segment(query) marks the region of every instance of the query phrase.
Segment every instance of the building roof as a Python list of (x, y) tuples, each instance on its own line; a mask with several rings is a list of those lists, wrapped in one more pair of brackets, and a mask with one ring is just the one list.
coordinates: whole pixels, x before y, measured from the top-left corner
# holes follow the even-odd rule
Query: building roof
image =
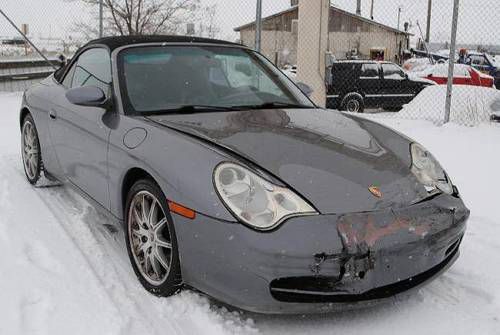
[[(397, 29), (395, 28), (381, 23), (355, 14), (339, 8), (335, 6), (331, 6), (330, 8), (340, 13), (351, 17), (356, 18), (362, 21), (382, 28), (396, 33), (408, 35), (412, 35), (411, 33)], [(297, 10), (299, 9), (297, 5), (264, 18), (263, 17), (263, 21), (269, 20)], [(238, 32), (246, 28), (251, 27), (255, 25), (255, 21), (243, 25), (235, 28), (234, 27), (234, 31)]]
[(120, 47), (134, 44), (153, 43), (202, 43), (224, 45), (236, 45), (238, 44), (226, 41), (212, 39), (187, 36), (156, 35), (149, 35), (147, 36), (126, 36), (106, 37), (90, 41), (86, 46), (93, 45), (106, 45), (112, 51)]

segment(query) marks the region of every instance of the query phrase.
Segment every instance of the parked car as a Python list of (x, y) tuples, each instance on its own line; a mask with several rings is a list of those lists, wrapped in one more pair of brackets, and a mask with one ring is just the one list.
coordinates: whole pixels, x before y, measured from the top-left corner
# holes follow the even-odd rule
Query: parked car
[[(493, 77), (483, 73), (470, 66), (461, 64), (455, 64), (454, 69), (453, 84), (458, 85), (465, 85), (489, 87), (494, 87), (494, 79)], [(416, 75), (433, 81), (441, 85), (447, 84), (448, 80), (448, 75), (449, 65), (446, 63), (430, 66), (422, 71), (414, 74)]]
[(422, 285), (446, 270), (457, 258), (469, 213), (447, 173), (430, 153), (419, 144), (384, 126), (365, 119), (316, 107), (298, 87), (262, 55), (246, 47), (228, 42), (189, 37), (145, 36), (141, 37), (110, 37), (91, 42), (80, 49), (67, 66), (25, 92), (20, 113), (23, 164), (28, 181), (36, 185), (42, 175), (68, 184), (124, 227), (126, 246), (132, 267), (144, 288), (158, 296), (171, 296), (183, 286), (192, 287), (221, 301), (246, 310), (270, 313), (303, 313), (345, 308), (347, 304), (374, 302)]
[(388, 62), (366, 61), (356, 61), (349, 60), (334, 62), (331, 68), (331, 75), (328, 83), (327, 96), (327, 108), (345, 110), (355, 113), (362, 113), (365, 108), (399, 108), (411, 101), (418, 93), (426, 87), (435, 83), (431, 81), (418, 78), (410, 78), (406, 72), (396, 64)]

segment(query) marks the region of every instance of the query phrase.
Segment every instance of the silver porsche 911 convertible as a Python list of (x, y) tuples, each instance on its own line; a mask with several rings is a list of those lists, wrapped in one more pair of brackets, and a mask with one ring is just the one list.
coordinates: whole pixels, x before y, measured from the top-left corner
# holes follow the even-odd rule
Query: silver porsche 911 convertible
[(262, 55), (243, 46), (223, 41), (188, 37), (151, 36), (147, 37), (112, 37), (93, 41), (81, 48), (67, 65), (25, 92), (21, 108), (22, 156), (27, 179), (35, 186), (43, 176), (68, 184), (124, 227), (128, 252), (133, 269), (144, 288), (155, 295), (170, 296), (183, 287), (191, 287), (218, 300), (245, 310), (266, 313), (313, 313), (384, 300), (426, 283), (449, 267), (457, 258), (469, 213), (450, 178), (433, 156), (421, 145), (386, 127), (362, 118), (318, 107), (308, 98), (305, 85), (292, 82)]

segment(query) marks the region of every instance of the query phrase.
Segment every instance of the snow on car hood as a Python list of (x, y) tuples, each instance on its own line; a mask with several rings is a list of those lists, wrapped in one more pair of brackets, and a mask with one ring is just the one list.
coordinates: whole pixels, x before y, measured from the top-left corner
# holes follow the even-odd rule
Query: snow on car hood
[[(152, 121), (223, 147), (261, 167), (293, 188), (314, 204), (321, 213), (334, 213), (367, 211), (390, 207), (404, 206), (426, 197), (426, 192), (410, 171), (411, 161), (409, 150), (410, 141), (397, 133), (374, 122), (333, 111), (318, 109), (293, 109), (289, 110), (275, 109), (232, 112), (223, 112), (182, 115), (165, 115), (148, 117)], [(382, 199), (375, 197), (367, 190), (372, 186), (380, 187), (383, 195)]]
[(436, 85), (436, 82), (433, 81), (419, 76), (417, 73), (409, 73), (409, 79), (414, 82), (425, 83), (431, 85)]

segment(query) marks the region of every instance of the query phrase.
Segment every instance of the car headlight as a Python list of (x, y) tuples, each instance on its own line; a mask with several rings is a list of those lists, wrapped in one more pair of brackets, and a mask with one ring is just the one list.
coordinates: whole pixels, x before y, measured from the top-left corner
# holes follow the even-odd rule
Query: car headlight
[(299, 196), (287, 188), (281, 187), (273, 184), (247, 169), (239, 165), (231, 163), (222, 163), (214, 170), (214, 181), (215, 187), (222, 200), (230, 210), (236, 218), (256, 229), (265, 230), (273, 229), (287, 218), (295, 216), (311, 215), (318, 214), (315, 209)]
[(424, 147), (417, 143), (411, 143), (412, 171), (417, 178), (426, 188), (428, 192), (438, 189), (443, 192), (449, 194), (453, 194), (454, 190), (451, 181), (444, 170), (436, 159)]

